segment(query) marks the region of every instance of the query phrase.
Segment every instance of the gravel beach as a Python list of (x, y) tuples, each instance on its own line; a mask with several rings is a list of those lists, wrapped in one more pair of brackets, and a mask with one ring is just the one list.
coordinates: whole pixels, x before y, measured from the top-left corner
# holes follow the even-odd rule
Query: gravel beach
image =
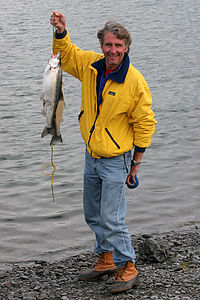
[(137, 256), (136, 266), (140, 273), (140, 282), (138, 286), (126, 292), (120, 294), (112, 295), (108, 291), (113, 279), (106, 276), (97, 282), (89, 283), (82, 282), (76, 280), (80, 271), (91, 267), (96, 259), (94, 253), (86, 252), (58, 261), (51, 262), (43, 260), (26, 263), (0, 264), (0, 300), (24, 299), (25, 300), (43, 300), (50, 299), (55, 300), (59, 299), (64, 300), (81, 299), (88, 300), (99, 299), (97, 300), (109, 299), (166, 300), (164, 299), (183, 300), (200, 300), (200, 221), (188, 223), (174, 231), (163, 233), (154, 233), (146, 235), (131, 236), (132, 240)]

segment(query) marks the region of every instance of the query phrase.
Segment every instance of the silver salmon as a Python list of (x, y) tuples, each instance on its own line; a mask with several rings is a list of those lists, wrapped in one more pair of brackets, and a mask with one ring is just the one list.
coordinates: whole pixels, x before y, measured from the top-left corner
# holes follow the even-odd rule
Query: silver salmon
[(42, 93), (40, 98), (43, 102), (42, 114), (46, 117), (46, 124), (42, 132), (41, 138), (51, 133), (52, 137), (50, 144), (54, 144), (57, 142), (62, 142), (62, 139), (60, 129), (60, 124), (63, 119), (63, 109), (65, 105), (64, 98), (64, 94), (62, 76), (61, 64), (60, 53), (56, 55), (52, 54), (45, 69), (43, 77), (43, 82)]

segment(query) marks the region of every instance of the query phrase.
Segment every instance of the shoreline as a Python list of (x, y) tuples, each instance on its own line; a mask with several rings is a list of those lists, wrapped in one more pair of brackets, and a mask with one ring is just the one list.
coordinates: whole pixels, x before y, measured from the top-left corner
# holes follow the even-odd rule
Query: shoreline
[(136, 266), (140, 273), (140, 285), (128, 291), (120, 294), (113, 295), (108, 292), (112, 279), (105, 276), (100, 280), (96, 282), (89, 282), (76, 281), (80, 271), (92, 267), (96, 259), (95, 254), (88, 251), (60, 260), (54, 261), (36, 260), (31, 262), (19, 263), (0, 264), (0, 300), (17, 300), (21, 299), (30, 300), (78, 300), (96, 300), (112, 299), (163, 300), (167, 299), (180, 300), (198, 300), (200, 293), (200, 221), (187, 223), (175, 231), (153, 233), (146, 235), (131, 235), (131, 239), (137, 256), (136, 262)]

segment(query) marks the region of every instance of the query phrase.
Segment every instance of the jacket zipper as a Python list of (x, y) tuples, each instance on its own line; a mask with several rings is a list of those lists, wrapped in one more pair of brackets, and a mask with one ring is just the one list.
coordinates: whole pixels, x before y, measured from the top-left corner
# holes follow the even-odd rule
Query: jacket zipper
[(107, 128), (105, 128), (105, 130), (111, 139), (117, 147), (119, 150), (120, 148), (120, 147), (117, 142), (116, 142)]
[(90, 135), (88, 141), (88, 147), (91, 139), (91, 137), (93, 132), (95, 128), (95, 124), (98, 116), (98, 112), (95, 119), (95, 120), (92, 127), (91, 127), (90, 131)]
[[(96, 119), (95, 119), (94, 123), (91, 129), (90, 130), (90, 135), (88, 141), (88, 145), (89, 147), (89, 143), (91, 138), (92, 133), (94, 130)], [(83, 110), (79, 113), (78, 118), (78, 120), (79, 122), (84, 112), (84, 110)], [(92, 155), (92, 150), (91, 152), (91, 157)], [(96, 117), (97, 119), (97, 116)]]

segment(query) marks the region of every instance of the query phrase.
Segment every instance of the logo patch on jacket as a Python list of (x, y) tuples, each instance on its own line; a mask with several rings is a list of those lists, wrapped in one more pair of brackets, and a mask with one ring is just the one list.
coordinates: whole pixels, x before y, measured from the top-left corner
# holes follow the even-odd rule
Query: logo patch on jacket
[(115, 96), (115, 92), (109, 91), (109, 93), (107, 94), (114, 96)]

